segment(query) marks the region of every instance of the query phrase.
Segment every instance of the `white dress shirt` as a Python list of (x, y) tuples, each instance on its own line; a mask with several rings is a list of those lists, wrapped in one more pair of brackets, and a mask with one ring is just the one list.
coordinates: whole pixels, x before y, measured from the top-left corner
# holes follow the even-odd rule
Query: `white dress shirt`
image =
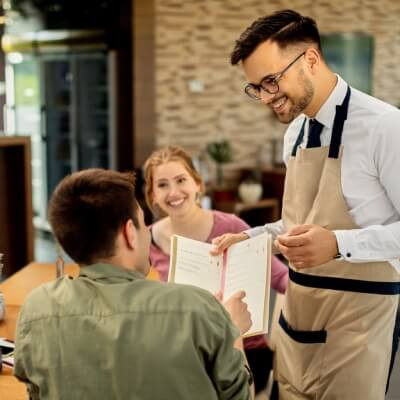
[[(344, 125), (342, 138), (343, 152), (341, 168), (341, 177), (342, 191), (350, 213), (359, 229), (334, 231), (337, 241), (340, 254), (349, 262), (389, 261), (400, 273), (400, 110), (392, 106), (355, 89), (351, 88), (348, 117)], [(321, 136), (321, 146), (329, 146), (335, 114), (335, 107), (343, 102), (347, 88), (347, 84), (340, 76), (334, 89), (315, 117), (324, 126)], [(305, 116), (300, 114), (289, 126), (284, 137), (283, 157), (286, 164), (290, 156)], [(267, 230), (274, 236), (285, 231), (281, 221), (245, 231), (252, 237)], [(305, 134), (301, 147), (305, 147), (308, 138)], [(308, 132), (308, 120), (305, 126), (305, 132)]]

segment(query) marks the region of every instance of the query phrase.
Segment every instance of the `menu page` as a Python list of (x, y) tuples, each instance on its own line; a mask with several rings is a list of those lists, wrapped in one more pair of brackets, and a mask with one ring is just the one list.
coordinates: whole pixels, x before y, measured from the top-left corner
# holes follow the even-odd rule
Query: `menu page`
[(189, 284), (194, 285), (209, 291), (214, 294), (221, 290), (221, 278), (223, 265), (222, 264), (223, 256), (211, 256), (210, 252), (212, 245), (210, 244), (174, 235), (171, 241), (171, 253), (169, 275), (168, 281), (183, 284)]
[(224, 301), (237, 291), (242, 290), (246, 291), (246, 296), (243, 300), (247, 303), (252, 319), (252, 325), (246, 336), (267, 332), (268, 327), (270, 286), (271, 274), (270, 270), (271, 250), (271, 236), (266, 233), (238, 243), (230, 247), (227, 254), (227, 264), (225, 276)]

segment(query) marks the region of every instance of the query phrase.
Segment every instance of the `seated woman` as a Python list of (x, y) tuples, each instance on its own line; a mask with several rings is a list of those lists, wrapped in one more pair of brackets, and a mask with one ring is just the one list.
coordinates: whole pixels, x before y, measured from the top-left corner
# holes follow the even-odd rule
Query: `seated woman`
[[(199, 204), (200, 197), (204, 191), (204, 184), (201, 177), (194, 168), (191, 157), (180, 147), (172, 146), (156, 151), (149, 157), (144, 166), (145, 184), (145, 195), (147, 204), (154, 214), (159, 215), (163, 217), (151, 226), (152, 242), (150, 252), (150, 260), (153, 267), (158, 270), (161, 280), (166, 281), (168, 277), (171, 237), (175, 234), (201, 241), (211, 243), (212, 239), (225, 233), (237, 233), (250, 228), (247, 224), (235, 215), (213, 210), (202, 209)], [(272, 364), (272, 353), (268, 347), (265, 335), (258, 335), (244, 340), (246, 355), (253, 373), (256, 392), (262, 390), (266, 385)], [(271, 272), (271, 286), (280, 293), (284, 293), (287, 286), (288, 276), (288, 270), (286, 266), (273, 256)]]

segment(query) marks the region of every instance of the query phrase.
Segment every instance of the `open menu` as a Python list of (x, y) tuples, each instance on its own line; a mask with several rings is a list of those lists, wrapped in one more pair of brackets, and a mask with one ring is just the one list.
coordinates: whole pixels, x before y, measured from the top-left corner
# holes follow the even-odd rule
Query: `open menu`
[(172, 237), (169, 276), (168, 281), (177, 283), (193, 285), (207, 290), (213, 294), (221, 292), (224, 301), (239, 290), (244, 290), (246, 294), (245, 301), (251, 314), (252, 322), (251, 328), (244, 336), (246, 337), (266, 333), (268, 329), (271, 265), (271, 236), (266, 233), (235, 244), (229, 248), (220, 256), (210, 256), (211, 244), (198, 241), (175, 235)]

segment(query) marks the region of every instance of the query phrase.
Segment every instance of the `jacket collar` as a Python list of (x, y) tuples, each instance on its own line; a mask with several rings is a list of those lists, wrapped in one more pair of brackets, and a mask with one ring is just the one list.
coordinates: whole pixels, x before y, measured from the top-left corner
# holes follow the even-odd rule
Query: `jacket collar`
[(145, 279), (144, 275), (136, 271), (127, 269), (122, 267), (109, 264), (101, 263), (89, 265), (80, 268), (79, 277), (86, 277), (92, 280), (110, 279), (120, 281), (132, 281), (138, 279)]

